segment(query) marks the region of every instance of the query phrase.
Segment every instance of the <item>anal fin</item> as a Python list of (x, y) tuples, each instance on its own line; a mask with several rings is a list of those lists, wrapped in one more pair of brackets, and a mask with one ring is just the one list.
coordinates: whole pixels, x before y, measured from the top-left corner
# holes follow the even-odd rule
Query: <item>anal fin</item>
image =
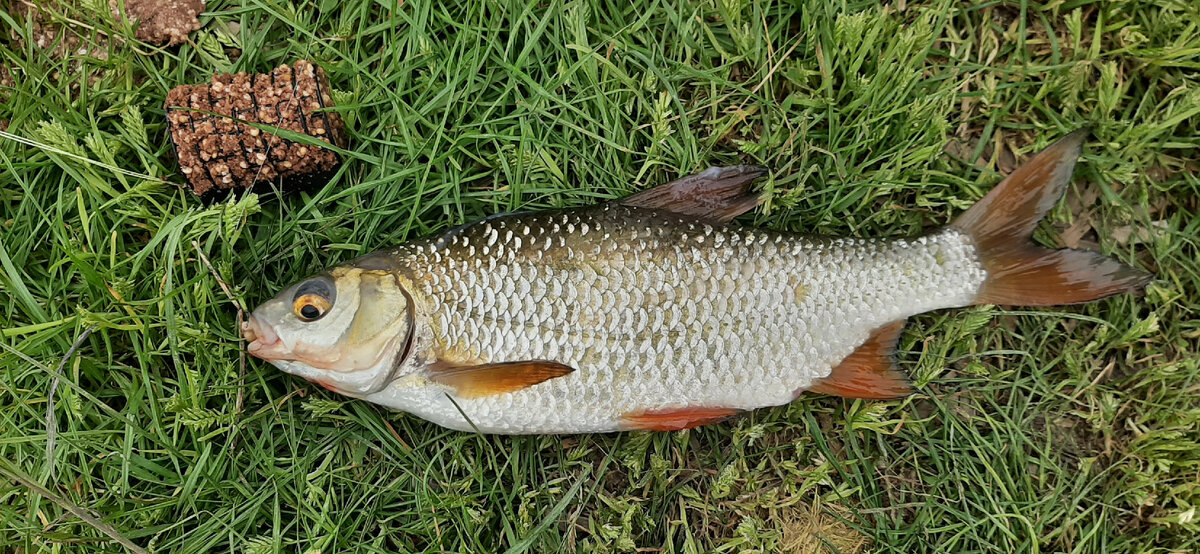
[(768, 171), (761, 166), (740, 165), (728, 167), (712, 167), (704, 171), (636, 193), (620, 200), (621, 205), (655, 209), (682, 215), (687, 215), (720, 223), (726, 223), (757, 206), (760, 200), (759, 196), (750, 192), (748, 185)]
[(555, 362), (539, 360), (468, 365), (439, 362), (431, 367), (429, 379), (437, 383), (451, 387), (455, 392), (456, 396), (464, 398), (477, 398), (517, 391), (552, 379), (570, 374), (575, 368)]
[(678, 408), (633, 412), (622, 417), (628, 429), (656, 431), (671, 431), (687, 429), (719, 422), (743, 411), (733, 408), (695, 407)]
[(888, 399), (902, 397), (911, 394), (913, 390), (906, 376), (895, 367), (893, 355), (905, 322), (901, 320), (890, 323), (875, 330), (867, 340), (835, 367), (829, 376), (818, 381), (807, 390), (814, 392), (850, 398), (875, 399)]

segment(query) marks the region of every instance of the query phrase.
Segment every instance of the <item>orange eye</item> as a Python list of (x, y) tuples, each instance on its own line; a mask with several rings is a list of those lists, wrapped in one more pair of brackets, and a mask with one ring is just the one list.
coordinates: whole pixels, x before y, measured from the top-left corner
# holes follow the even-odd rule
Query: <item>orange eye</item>
[(293, 311), (295, 315), (303, 321), (308, 322), (314, 321), (324, 316), (332, 306), (326, 298), (316, 294), (305, 294), (295, 299), (293, 306)]

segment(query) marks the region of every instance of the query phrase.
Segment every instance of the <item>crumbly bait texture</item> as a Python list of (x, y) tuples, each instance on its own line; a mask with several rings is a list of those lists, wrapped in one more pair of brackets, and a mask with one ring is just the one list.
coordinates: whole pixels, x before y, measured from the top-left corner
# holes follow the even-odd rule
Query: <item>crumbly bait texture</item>
[[(138, 40), (154, 44), (173, 46), (186, 41), (189, 33), (200, 28), (199, 16), (206, 8), (205, 0), (124, 0), (125, 13), (132, 24), (137, 27), (135, 36)], [(114, 17), (119, 19), (121, 15), (119, 0), (109, 0), (109, 7)]]
[(649, 210), (607, 205), (579, 212), (529, 214), (488, 219), (436, 240), (402, 246), (389, 254), (412, 282), (430, 340), (421, 345), (420, 357), (466, 363), (549, 359), (575, 368), (574, 373), (507, 394), (450, 401), (442, 388), (429, 385), (418, 376), (399, 380), (366, 399), (415, 414), (448, 427), (506, 433), (604, 432), (621, 429), (624, 414), (682, 407), (750, 409), (785, 403), (823, 377), (880, 326), (929, 310), (970, 304), (986, 275), (967, 236), (951, 228), (922, 238), (889, 240), (810, 238), (754, 229), (712, 226)]
[(275, 183), (282, 185), (303, 185), (319, 182), (338, 166), (340, 159), (332, 150), (297, 143), (248, 125), (242, 121), (265, 124), (307, 135), (337, 146), (344, 146), (344, 122), (334, 111), (328, 82), (322, 70), (310, 62), (298, 61), (293, 66), (283, 65), (267, 74), (248, 75), (244, 73), (215, 75), (209, 85), (188, 85), (177, 87), (168, 94), (165, 104), (171, 137), (178, 155), (181, 170), (197, 195), (208, 195), (218, 191)]

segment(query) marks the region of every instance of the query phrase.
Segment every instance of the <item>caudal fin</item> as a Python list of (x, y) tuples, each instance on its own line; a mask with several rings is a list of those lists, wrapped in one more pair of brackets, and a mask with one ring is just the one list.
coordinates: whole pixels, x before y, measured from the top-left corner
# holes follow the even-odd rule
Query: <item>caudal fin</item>
[(1032, 234), (1037, 224), (1058, 201), (1070, 180), (1088, 130), (1081, 129), (1062, 138), (1016, 170), (984, 197), (953, 222), (951, 226), (971, 236), (988, 276), (976, 298), (974, 303), (1037, 306), (1070, 304), (1093, 301), (1112, 295), (1141, 289), (1153, 279), (1152, 275), (1094, 252), (1067, 249), (1056, 250), (1039, 247), (1032, 242)]

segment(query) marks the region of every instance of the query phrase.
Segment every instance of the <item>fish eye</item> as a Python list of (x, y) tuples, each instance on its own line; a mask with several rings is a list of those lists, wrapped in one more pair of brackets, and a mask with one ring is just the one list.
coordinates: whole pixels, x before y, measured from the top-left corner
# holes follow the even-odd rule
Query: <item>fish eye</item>
[(297, 288), (293, 302), (293, 312), (295, 316), (305, 322), (315, 321), (326, 315), (331, 308), (336, 294), (333, 286), (327, 279), (317, 278), (305, 282)]
[(331, 306), (327, 300), (320, 296), (313, 294), (308, 294), (300, 297), (294, 301), (293, 310), (295, 315), (302, 320), (306, 322), (314, 321), (324, 316), (328, 311)]

